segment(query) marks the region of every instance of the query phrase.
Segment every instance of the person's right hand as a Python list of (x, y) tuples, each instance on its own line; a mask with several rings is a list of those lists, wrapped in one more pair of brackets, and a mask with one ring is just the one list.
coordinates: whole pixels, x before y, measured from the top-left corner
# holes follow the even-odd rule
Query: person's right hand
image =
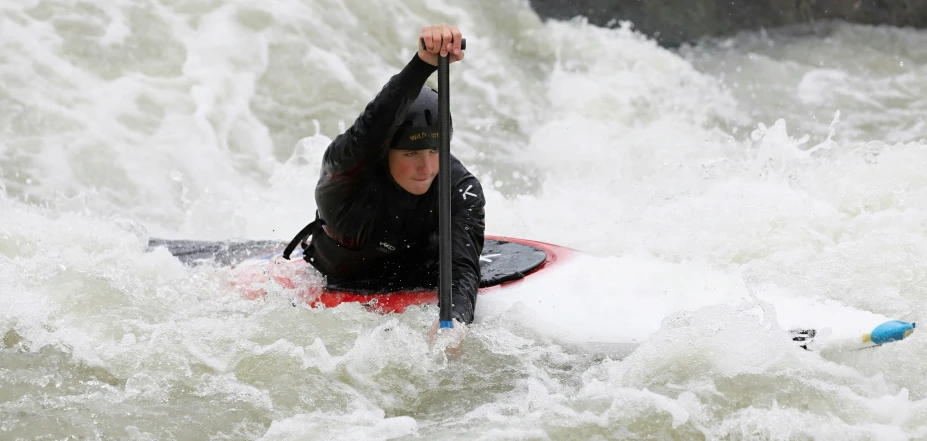
[[(423, 28), (419, 39), (417, 39), (418, 56), (424, 61), (434, 66), (438, 65), (438, 56), (448, 56), (449, 64), (464, 59), (464, 52), (461, 48), (461, 43), (463, 39), (462, 34), (456, 26), (449, 26), (445, 24), (428, 26)], [(422, 48), (422, 42), (424, 42), (424, 48)]]

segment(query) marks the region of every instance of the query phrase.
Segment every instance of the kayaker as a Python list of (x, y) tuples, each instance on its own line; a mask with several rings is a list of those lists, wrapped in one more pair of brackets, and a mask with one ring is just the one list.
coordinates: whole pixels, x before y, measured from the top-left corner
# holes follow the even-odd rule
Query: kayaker
[[(363, 292), (392, 291), (424, 287), (435, 289), (438, 279), (438, 190), (436, 180), (439, 165), (438, 93), (424, 83), (436, 71), (439, 55), (447, 55), (450, 63), (463, 60), (462, 34), (457, 27), (441, 24), (425, 27), (416, 41), (417, 53), (399, 73), (392, 77), (347, 130), (335, 138), (325, 151), (319, 180), (315, 190), (317, 207), (316, 220), (305, 227), (292, 241), (284, 254), (287, 259), (298, 244), (304, 247), (304, 259), (324, 275), (328, 289)], [(452, 316), (458, 323), (472, 323), (480, 277), (479, 259), (484, 245), (484, 198), (480, 182), (453, 155), (451, 159), (452, 213)]]

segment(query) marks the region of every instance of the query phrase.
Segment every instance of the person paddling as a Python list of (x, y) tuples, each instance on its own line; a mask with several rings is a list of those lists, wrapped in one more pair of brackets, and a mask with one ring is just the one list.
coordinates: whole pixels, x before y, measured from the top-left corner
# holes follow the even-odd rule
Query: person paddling
[[(436, 287), (438, 279), (438, 196), (437, 181), (439, 150), (438, 93), (424, 83), (436, 71), (439, 55), (448, 57), (450, 63), (462, 60), (465, 54), (461, 49), (462, 35), (457, 27), (442, 24), (424, 27), (417, 42), (418, 52), (400, 72), (392, 77), (347, 130), (335, 138), (325, 151), (319, 180), (315, 190), (317, 208), (316, 219), (296, 235), (284, 252), (287, 259), (298, 244), (304, 248), (303, 258), (325, 276), (327, 288), (341, 291), (376, 292)], [(472, 322), (481, 275), (479, 262), (484, 244), (485, 201), (480, 183), (456, 157), (451, 156), (452, 317), (458, 322), (468, 324)]]

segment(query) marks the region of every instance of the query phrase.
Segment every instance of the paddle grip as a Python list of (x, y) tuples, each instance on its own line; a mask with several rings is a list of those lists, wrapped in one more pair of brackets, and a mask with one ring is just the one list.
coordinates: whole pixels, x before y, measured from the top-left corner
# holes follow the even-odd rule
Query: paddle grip
[[(463, 38), (461, 41), (461, 50), (466, 50), (466, 38)], [(426, 49), (426, 45), (425, 44), (424, 39), (420, 38), (421, 49)]]

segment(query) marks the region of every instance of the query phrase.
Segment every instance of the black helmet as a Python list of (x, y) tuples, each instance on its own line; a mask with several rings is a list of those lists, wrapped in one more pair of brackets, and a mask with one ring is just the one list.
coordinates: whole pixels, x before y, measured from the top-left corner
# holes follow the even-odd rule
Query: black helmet
[[(415, 100), (410, 106), (404, 119), (398, 126), (390, 144), (390, 148), (404, 150), (418, 150), (439, 148), (438, 92), (425, 84)], [(453, 133), (452, 121), (449, 117), (449, 129), (451, 137)]]

